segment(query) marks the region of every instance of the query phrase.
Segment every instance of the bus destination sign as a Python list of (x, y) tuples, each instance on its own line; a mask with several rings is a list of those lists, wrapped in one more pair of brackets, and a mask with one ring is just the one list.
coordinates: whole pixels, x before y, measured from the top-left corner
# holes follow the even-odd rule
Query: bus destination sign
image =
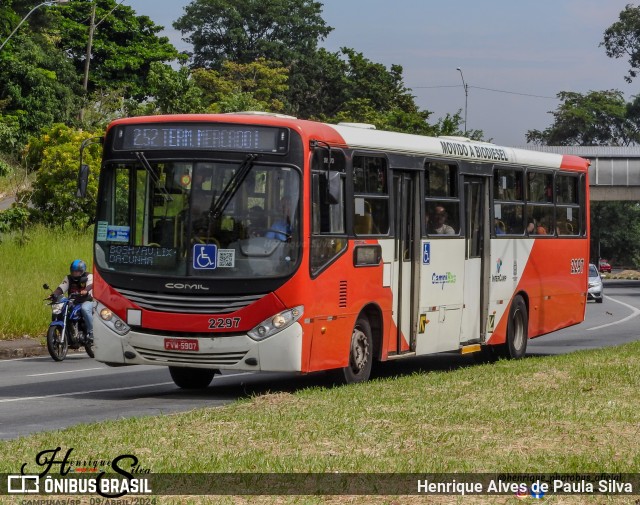
[(289, 131), (285, 128), (249, 125), (198, 123), (156, 123), (152, 124), (120, 125), (115, 133), (114, 150), (214, 150), (254, 152), (284, 154), (288, 149)]

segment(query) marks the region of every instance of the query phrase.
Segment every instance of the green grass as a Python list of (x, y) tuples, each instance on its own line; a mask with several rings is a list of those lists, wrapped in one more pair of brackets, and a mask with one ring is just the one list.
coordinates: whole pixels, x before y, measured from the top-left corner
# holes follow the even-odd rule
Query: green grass
[(37, 337), (45, 335), (50, 319), (50, 308), (42, 301), (49, 293), (42, 289), (44, 282), (55, 288), (68, 272), (69, 265), (73, 259), (81, 257), (90, 265), (92, 261), (92, 232), (79, 233), (73, 230), (54, 230), (39, 226), (28, 229), (26, 243), (22, 245), (19, 234), (3, 235), (0, 245), (0, 291), (3, 297), (0, 321), (0, 339), (10, 339), (25, 336)]
[(313, 387), (292, 393), (276, 392), (246, 399), (221, 408), (205, 408), (186, 413), (91, 424), (0, 443), (0, 473), (14, 471), (23, 461), (31, 461), (40, 448), (52, 446), (73, 447), (75, 454), (107, 459), (121, 453), (135, 454), (153, 472), (443, 472), (640, 472), (639, 410), (640, 396), (640, 342), (617, 347), (544, 358), (532, 358), (465, 367), (448, 372), (427, 372), (336, 388)]

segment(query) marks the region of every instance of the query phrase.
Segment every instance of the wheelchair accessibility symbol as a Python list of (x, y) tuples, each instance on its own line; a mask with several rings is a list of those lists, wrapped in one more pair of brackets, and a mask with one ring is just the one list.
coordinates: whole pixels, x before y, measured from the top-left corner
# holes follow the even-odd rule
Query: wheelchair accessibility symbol
[(195, 244), (193, 248), (193, 269), (216, 269), (217, 265), (217, 246), (214, 244)]

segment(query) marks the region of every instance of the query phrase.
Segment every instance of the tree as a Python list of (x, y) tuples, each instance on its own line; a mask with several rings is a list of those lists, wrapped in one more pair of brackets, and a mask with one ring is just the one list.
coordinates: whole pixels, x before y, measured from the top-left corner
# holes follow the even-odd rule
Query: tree
[(604, 41), (599, 45), (605, 47), (607, 56), (614, 58), (620, 58), (628, 56), (628, 61), (631, 68), (628, 71), (628, 75), (624, 77), (627, 82), (631, 82), (637, 75), (640, 70), (640, 6), (635, 6), (629, 3), (619, 15), (619, 21), (613, 23), (604, 33)]
[(57, 8), (59, 19), (60, 42), (73, 62), (79, 79), (84, 75), (89, 34), (91, 11), (95, 1), (95, 27), (91, 48), (91, 56), (88, 89), (89, 93), (99, 90), (119, 89), (127, 91), (125, 97), (133, 97), (141, 100), (148, 96), (146, 85), (152, 62), (169, 62), (182, 58), (167, 37), (160, 37), (156, 35), (164, 28), (154, 24), (148, 16), (136, 16), (134, 9), (114, 0), (75, 0)]
[(286, 97), (287, 101), (288, 112), (292, 115), (303, 118), (315, 118), (333, 116), (339, 112), (346, 99), (345, 95), (347, 66), (344, 60), (340, 57), (340, 53), (329, 52), (320, 47), (315, 53), (297, 61), (291, 68)]
[(101, 155), (100, 144), (95, 144), (84, 150), (83, 162), (88, 164), (91, 169), (87, 191), (87, 198), (81, 199), (76, 197), (77, 172), (79, 164), (79, 147), (83, 141), (97, 135), (90, 132), (85, 132), (71, 128), (61, 124), (55, 124), (40, 137), (33, 139), (28, 146), (26, 154), (27, 160), (39, 168), (32, 188), (28, 193), (32, 207), (32, 220), (54, 226), (62, 226), (66, 223), (70, 223), (77, 228), (85, 228), (93, 222)]
[(581, 145), (586, 146), (609, 145), (628, 145), (638, 141), (637, 128), (632, 121), (628, 119), (628, 107), (621, 92), (616, 89), (606, 91), (591, 91), (585, 95), (580, 93), (563, 91), (557, 95), (562, 102), (555, 112), (550, 112), (555, 118), (553, 125), (543, 131), (535, 130), (529, 130), (526, 135), (527, 142), (545, 145)]
[(210, 112), (230, 112), (244, 110), (257, 110), (275, 112), (285, 112), (285, 94), (288, 89), (288, 70), (278, 62), (268, 61), (263, 58), (246, 64), (229, 61), (225, 61), (220, 70), (207, 69), (201, 68), (193, 71), (193, 78), (203, 93), (205, 102)]
[(151, 63), (151, 69), (149, 75), (149, 94), (154, 97), (154, 102), (158, 108), (159, 113), (167, 114), (204, 112), (205, 110), (202, 99), (202, 92), (191, 77), (191, 72), (185, 65), (178, 70), (173, 70), (170, 66), (162, 64), (158, 62)]
[[(77, 113), (79, 102), (78, 98), (79, 86), (78, 79), (73, 67), (67, 56), (58, 49), (56, 34), (41, 27), (51, 17), (45, 12), (36, 11), (19, 31), (14, 34), (0, 53), (0, 122), (10, 135), (1, 142), (0, 149), (6, 153), (14, 153), (21, 150), (30, 135), (56, 122), (71, 122)], [(16, 12), (4, 6), (0, 11), (0, 18), (10, 20), (3, 26), (3, 30), (9, 27), (14, 28), (20, 21)]]
[(640, 265), (640, 207), (637, 202), (593, 202), (591, 206), (591, 234), (592, 238), (591, 257), (597, 258), (599, 252), (601, 257), (613, 260), (616, 264), (630, 266)]
[(305, 55), (312, 55), (317, 49), (318, 41), (323, 40), (332, 29), (326, 25), (321, 16), (322, 3), (311, 0), (193, 0), (185, 9), (185, 14), (176, 21), (172, 26), (188, 36), (184, 40), (194, 45), (193, 66), (220, 69), (225, 60), (229, 60), (238, 63), (249, 63), (261, 58), (278, 61), (288, 66)]

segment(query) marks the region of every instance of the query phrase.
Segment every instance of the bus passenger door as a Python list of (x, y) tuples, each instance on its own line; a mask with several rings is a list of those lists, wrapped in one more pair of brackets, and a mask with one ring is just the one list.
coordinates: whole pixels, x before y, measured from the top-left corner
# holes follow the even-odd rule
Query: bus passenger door
[(390, 356), (415, 351), (417, 300), (415, 294), (415, 288), (419, 280), (419, 274), (415, 265), (415, 248), (420, 236), (420, 221), (417, 216), (419, 209), (419, 201), (416, 193), (419, 187), (417, 173), (409, 172), (395, 172), (393, 179), (393, 185), (395, 208), (395, 221), (394, 256), (392, 272), (393, 306), (393, 317), (397, 332), (391, 335), (388, 351)]
[(480, 177), (473, 177), (465, 176), (464, 183), (465, 241), (465, 256), (463, 310), (460, 337), (460, 343), (483, 343), (486, 338), (486, 326), (489, 280), (488, 276), (489, 268), (488, 262), (489, 254), (489, 230), (488, 221), (490, 217), (487, 179)]

